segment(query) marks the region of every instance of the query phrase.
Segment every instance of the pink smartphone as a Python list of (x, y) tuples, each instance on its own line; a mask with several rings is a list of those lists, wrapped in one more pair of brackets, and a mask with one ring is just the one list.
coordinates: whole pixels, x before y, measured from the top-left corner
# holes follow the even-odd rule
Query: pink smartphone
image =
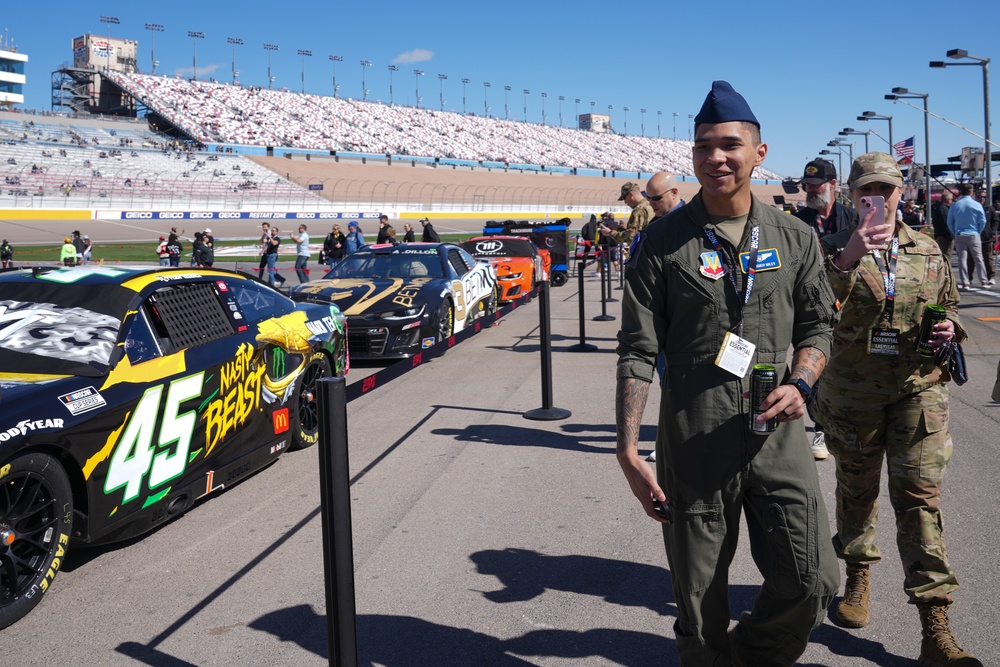
[(863, 220), (873, 208), (875, 211), (874, 216), (870, 222), (869, 227), (885, 224), (885, 200), (883, 196), (863, 196), (860, 200), (859, 220)]

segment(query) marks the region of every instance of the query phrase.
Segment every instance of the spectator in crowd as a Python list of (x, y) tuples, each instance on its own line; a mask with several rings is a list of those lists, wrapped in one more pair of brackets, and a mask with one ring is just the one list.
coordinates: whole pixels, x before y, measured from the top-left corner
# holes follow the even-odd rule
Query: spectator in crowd
[[(993, 206), (988, 203), (986, 190), (980, 189), (977, 194), (977, 200), (983, 208), (986, 220), (985, 226), (981, 236), (981, 245), (984, 265), (989, 285), (995, 285), (994, 247), (1000, 222), (1000, 215)], [(968, 275), (972, 274), (975, 260), (970, 255), (967, 265)]]
[(409, 223), (404, 223), (404, 234), (403, 243), (410, 243), (415, 241), (415, 236), (414, 231), (412, 227)]
[(203, 233), (203, 243), (204, 245), (202, 258), (204, 267), (211, 268), (214, 264), (214, 244), (215, 240), (211, 228), (206, 228)]
[(946, 320), (934, 325), (931, 337), (934, 347), (966, 337), (958, 317), (958, 297), (949, 262), (925, 236), (893, 221), (905, 182), (894, 157), (877, 151), (857, 157), (852, 166), (848, 184), (857, 211), (862, 196), (885, 197), (885, 224), (875, 224), (872, 209), (857, 226), (822, 239), (827, 274), (842, 308), (829, 363), (818, 384), (813, 410), (826, 428), (828, 446), (836, 461), (837, 533), (832, 541), (839, 557), (846, 562), (845, 590), (834, 616), (838, 624), (854, 629), (868, 624), (871, 581), (869, 568), (882, 558), (876, 543), (877, 505), (883, 460), (887, 462), (889, 497), (895, 514), (896, 542), (904, 572), (904, 591), (917, 608), (923, 629), (919, 665), (982, 667), (982, 663), (960, 649), (950, 627), (948, 610), (958, 583), (947, 557), (942, 534), (941, 486), (953, 445), (948, 430), (948, 371), (916, 350), (925, 304), (934, 302), (946, 308)]
[(819, 159), (808, 162), (805, 167), (800, 185), (806, 196), (806, 205), (792, 213), (812, 228), (820, 238), (851, 227), (854, 223), (856, 212), (850, 207), (837, 202), (837, 174), (834, 164), (828, 160)]
[[(799, 221), (759, 201), (751, 192), (751, 175), (767, 154), (758, 122), (744, 98), (725, 81), (716, 81), (694, 121), (693, 169), (702, 190), (670, 218), (672, 223), (651, 225), (641, 237), (625, 272), (616, 392), (617, 460), (645, 513), (661, 524), (677, 602), (676, 645), (683, 665), (792, 665), (805, 650), (811, 631), (822, 623), (837, 588), (837, 570), (815, 465), (807, 447), (802, 417), (813, 385), (824, 368), (831, 341), (836, 306), (814, 233)], [(726, 635), (730, 622), (728, 570), (737, 549), (741, 514), (745, 508), (752, 557), (764, 579), (752, 607)], [(669, 359), (660, 404), (656, 472), (638, 456), (639, 432), (656, 356), (662, 348)], [(748, 404), (745, 373), (753, 364), (774, 362), (780, 383), (757, 405)], [(758, 245), (796, 260), (767, 271), (751, 250)], [(751, 255), (748, 275), (736, 263), (743, 251)], [(795, 348), (788, 371), (783, 357), (788, 348)], [(714, 363), (731, 352), (738, 358)]]
[(943, 256), (950, 261), (951, 252), (954, 246), (954, 237), (948, 226), (948, 216), (950, 207), (953, 201), (953, 193), (946, 188), (941, 194), (939, 202), (933, 205), (931, 209), (931, 214), (934, 237)]
[(644, 197), (639, 185), (634, 182), (629, 182), (621, 187), (619, 201), (624, 201), (632, 210), (624, 229), (615, 234), (615, 240), (619, 243), (630, 246), (636, 233), (644, 229), (655, 216), (654, 212), (650, 204)]
[(183, 246), (177, 234), (173, 232), (171, 232), (168, 237), (166, 244), (169, 266), (172, 267), (179, 267), (181, 257), (183, 250)]
[(902, 221), (913, 230), (923, 225), (923, 215), (919, 208), (915, 206), (913, 200), (907, 200), (903, 203), (902, 214)]
[(388, 242), (388, 231), (390, 228), (387, 214), (381, 214), (379, 220), (379, 228), (377, 233), (376, 244), (383, 244)]
[(13, 266), (12, 262), (13, 252), (13, 248), (7, 239), (3, 239), (2, 244), (0, 244), (0, 267), (5, 268), (12, 268)]
[(346, 241), (344, 245), (345, 251), (345, 256), (353, 253), (366, 245), (366, 241), (361, 231), (357, 222), (353, 221), (348, 223), (348, 232), (346, 236)]
[(337, 262), (344, 257), (346, 242), (346, 238), (341, 229), (340, 224), (334, 224), (330, 233), (326, 237), (324, 241), (324, 253), (326, 262), (330, 268)]
[(422, 238), (422, 242), (436, 243), (440, 243), (440, 237), (427, 217), (423, 217), (420, 221), (423, 227)]
[(949, 208), (947, 220), (948, 228), (954, 238), (955, 248), (958, 256), (959, 284), (962, 289), (972, 289), (971, 274), (967, 265), (970, 253), (975, 265), (977, 277), (984, 288), (989, 286), (983, 258), (981, 236), (986, 226), (986, 216), (982, 205), (971, 197), (973, 186), (969, 183), (962, 183), (959, 187), (960, 198)]
[(298, 234), (290, 233), (290, 237), (296, 244), (296, 257), (295, 268), (296, 274), (300, 283), (306, 283), (309, 279), (307, 266), (310, 255), (309, 246), (309, 235), (307, 232), (307, 225), (301, 223), (298, 227)]
[(160, 235), (156, 251), (159, 261), (159, 265), (163, 267), (169, 267), (169, 253), (167, 249), (167, 242), (166, 237)]
[[(265, 222), (261, 224), (262, 232), (260, 240), (260, 248), (259, 252), (260, 256), (258, 278), (263, 281), (265, 271), (267, 271), (267, 258), (268, 250), (272, 236), (269, 223)], [(270, 284), (270, 275), (267, 280)]]
[(270, 228), (269, 235), (265, 248), (264, 253), (267, 275), (268, 273), (267, 283), (273, 287), (278, 286), (283, 286), (286, 281), (277, 271), (276, 264), (278, 257), (278, 250), (281, 240), (279, 234), (279, 228), (275, 226)]
[(76, 250), (77, 259), (76, 264), (79, 265), (83, 264), (84, 254), (87, 244), (81, 236), (80, 230), (74, 230), (72, 234), (72, 242)]
[(88, 265), (90, 260), (92, 256), (92, 251), (93, 247), (89, 235), (83, 235), (82, 239), (84, 246), (82, 253), (82, 261), (83, 265)]
[(647, 182), (644, 194), (650, 205), (656, 218), (662, 217), (683, 204), (679, 194), (679, 186), (674, 176), (663, 170), (654, 174)]
[(192, 246), (192, 253), (190, 263), (191, 267), (204, 267), (204, 257), (205, 249), (204, 236), (203, 232), (199, 231), (194, 234)]
[(75, 266), (77, 263), (77, 253), (76, 248), (71, 237), (66, 237), (60, 251), (60, 262), (65, 266)]
[(617, 253), (614, 252), (616, 245), (616, 235), (625, 228), (617, 222), (612, 212), (604, 212), (598, 225), (597, 232), (598, 267), (597, 272), (601, 274), (606, 263), (613, 262), (615, 272), (618, 271)]
[(398, 245), (399, 241), (397, 240), (396, 233), (395, 229), (391, 226), (389, 226), (387, 232), (387, 240), (386, 242), (392, 245)]

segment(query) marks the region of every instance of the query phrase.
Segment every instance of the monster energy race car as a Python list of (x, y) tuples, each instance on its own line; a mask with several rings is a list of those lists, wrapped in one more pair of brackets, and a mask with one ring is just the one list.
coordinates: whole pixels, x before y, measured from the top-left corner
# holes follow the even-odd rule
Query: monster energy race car
[(299, 304), (249, 276), (213, 269), (127, 269), (100, 267), (59, 268), (0, 271), (0, 629), (28, 614), (49, 588), (72, 542), (103, 543), (137, 536), (183, 513), (200, 497), (230, 485), (274, 461), (286, 450), (309, 446), (319, 440), (315, 389), (318, 378), (348, 371), (343, 316), (336, 307)]

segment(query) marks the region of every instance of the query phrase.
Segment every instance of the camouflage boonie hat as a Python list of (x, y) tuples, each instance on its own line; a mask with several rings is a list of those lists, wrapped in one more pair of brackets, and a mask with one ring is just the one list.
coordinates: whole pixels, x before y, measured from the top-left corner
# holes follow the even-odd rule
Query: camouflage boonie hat
[(886, 183), (899, 188), (903, 188), (903, 178), (896, 161), (893, 157), (885, 153), (877, 152), (869, 152), (858, 157), (853, 163), (848, 181), (849, 187), (853, 190), (870, 183), (877, 182)]

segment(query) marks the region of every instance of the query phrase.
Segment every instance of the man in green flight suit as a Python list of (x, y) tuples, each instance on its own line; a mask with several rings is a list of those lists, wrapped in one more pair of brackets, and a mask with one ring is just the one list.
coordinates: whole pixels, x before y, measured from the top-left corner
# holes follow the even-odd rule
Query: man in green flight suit
[[(640, 234), (626, 268), (616, 392), (617, 460), (647, 515), (661, 523), (679, 613), (674, 626), (678, 651), (684, 667), (728, 664), (762, 666), (792, 665), (805, 649), (811, 631), (821, 623), (838, 587), (838, 570), (818, 478), (801, 417), (829, 353), (837, 310), (813, 232), (802, 222), (759, 202), (750, 191), (751, 173), (767, 156), (757, 120), (744, 99), (725, 81), (716, 81), (695, 121), (693, 166), (702, 188), (689, 204), (671, 214), (669, 224), (651, 225)], [(765, 581), (752, 607), (729, 633), (728, 569), (737, 548), (740, 516), (744, 508), (754, 560)], [(667, 356), (657, 439), (656, 477), (638, 455), (638, 435), (656, 357), (661, 348)], [(756, 363), (775, 366), (781, 383), (757, 406), (749, 405), (747, 370)], [(776, 417), (779, 425), (772, 433), (751, 429), (751, 409), (762, 409), (756, 425)], [(789, 370), (786, 358), (789, 347), (795, 348)]]

